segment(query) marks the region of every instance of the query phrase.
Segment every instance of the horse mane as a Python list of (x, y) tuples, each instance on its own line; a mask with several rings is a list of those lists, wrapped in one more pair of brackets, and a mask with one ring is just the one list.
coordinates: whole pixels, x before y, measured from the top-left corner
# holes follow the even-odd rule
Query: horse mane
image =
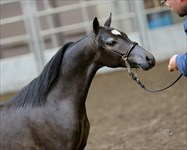
[(15, 96), (6, 104), (10, 105), (14, 105), (17, 107), (26, 107), (29, 103), (32, 107), (36, 106), (40, 106), (44, 104), (45, 104), (47, 95), (54, 82), (55, 82), (58, 77), (61, 63), (63, 56), (64, 53), (68, 46), (72, 44), (72, 42), (66, 44), (61, 48), (60, 48), (57, 52), (46, 65), (41, 73), (38, 77), (33, 80), (25, 87)]

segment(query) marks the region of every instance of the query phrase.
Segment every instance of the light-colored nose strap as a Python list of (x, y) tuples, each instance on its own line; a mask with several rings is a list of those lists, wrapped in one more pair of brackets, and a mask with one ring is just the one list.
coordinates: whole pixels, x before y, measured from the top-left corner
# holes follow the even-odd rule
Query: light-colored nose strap
[(128, 58), (126, 56), (122, 56), (122, 58), (125, 62), (129, 75), (131, 75), (131, 69), (130, 65), (128, 61)]

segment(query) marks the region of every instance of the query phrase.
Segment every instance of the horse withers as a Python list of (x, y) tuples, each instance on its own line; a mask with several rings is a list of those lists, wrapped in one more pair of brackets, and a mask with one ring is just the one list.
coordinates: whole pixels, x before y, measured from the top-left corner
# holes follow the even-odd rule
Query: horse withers
[(97, 70), (105, 66), (113, 68), (120, 67), (127, 67), (123, 58), (127, 59), (131, 68), (140, 68), (143, 70), (150, 70), (155, 64), (155, 60), (152, 54), (145, 50), (136, 43), (131, 41), (125, 33), (110, 27), (111, 21), (111, 14), (103, 26), (100, 26), (97, 18), (94, 19), (93, 24), (93, 32), (87, 35), (78, 41), (65, 44), (53, 57), (47, 64), (40, 75), (23, 88), (17, 95), (5, 103), (0, 105), (0, 146), (2, 150), (83, 150), (86, 145), (90, 127), (86, 112), (85, 102), (91, 82)]

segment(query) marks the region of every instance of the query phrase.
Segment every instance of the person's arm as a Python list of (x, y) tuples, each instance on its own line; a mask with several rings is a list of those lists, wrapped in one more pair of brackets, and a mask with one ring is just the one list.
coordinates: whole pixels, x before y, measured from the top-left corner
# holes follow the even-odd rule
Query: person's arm
[(177, 70), (181, 70), (180, 71), (183, 75), (187, 77), (187, 53), (183, 54), (177, 55), (172, 56), (169, 62), (168, 69), (168, 70), (172, 72)]

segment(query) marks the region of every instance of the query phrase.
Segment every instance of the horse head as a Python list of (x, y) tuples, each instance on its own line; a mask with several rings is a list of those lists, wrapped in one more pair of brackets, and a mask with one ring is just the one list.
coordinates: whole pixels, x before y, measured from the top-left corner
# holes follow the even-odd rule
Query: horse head
[(111, 21), (111, 13), (109, 17), (105, 22), (104, 26), (100, 26), (99, 22), (97, 18), (94, 19), (93, 23), (93, 27), (94, 35), (95, 35), (94, 39), (98, 47), (99, 53), (99, 59), (100, 65), (114, 68), (115, 67), (127, 67), (127, 66), (123, 58), (127, 59), (129, 64), (131, 68), (139, 68), (143, 70), (148, 70), (152, 68), (155, 64), (155, 60), (154, 56), (143, 48), (139, 46), (136, 42), (132, 42), (125, 33), (110, 27)]

